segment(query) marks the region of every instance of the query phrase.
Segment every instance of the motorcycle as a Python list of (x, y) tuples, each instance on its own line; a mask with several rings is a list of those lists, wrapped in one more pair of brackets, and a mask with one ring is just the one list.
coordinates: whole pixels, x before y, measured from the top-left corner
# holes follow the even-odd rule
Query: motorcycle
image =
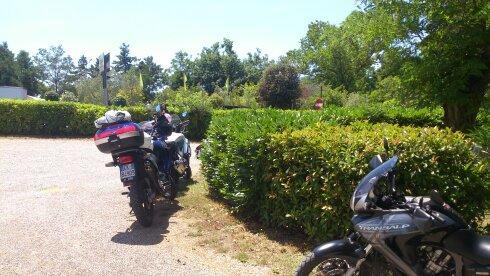
[[(163, 172), (159, 170), (157, 157), (153, 151), (153, 137), (139, 124), (132, 122), (130, 114), (125, 111), (111, 111), (106, 112), (105, 116), (96, 120), (95, 124), (98, 129), (94, 136), (94, 141), (100, 152), (111, 154), (113, 161), (106, 164), (105, 167), (113, 167), (118, 166), (120, 171), (120, 179), (124, 187), (128, 187), (128, 195), (130, 199), (130, 206), (138, 221), (142, 226), (147, 227), (152, 226), (154, 206), (158, 197), (172, 200), (176, 197), (178, 189), (178, 180), (172, 172), (177, 169), (175, 168)], [(169, 139), (168, 144), (174, 143)]]
[[(175, 115), (172, 116), (172, 132), (164, 141), (167, 146), (168, 147), (172, 165), (172, 169), (170, 172), (175, 180), (182, 178), (189, 181), (192, 177), (192, 170), (190, 164), (191, 152), (191, 148), (189, 140), (185, 136), (189, 122), (188, 120), (182, 122), (182, 119), (187, 117), (187, 113), (183, 112), (181, 116)], [(153, 136), (154, 130), (154, 121), (151, 121), (142, 123), (142, 128), (148, 133)]]
[[(399, 159), (396, 155), (385, 161), (377, 154), (369, 163), (371, 170), (359, 183), (351, 199), (350, 206), (354, 213), (352, 221), (355, 231), (345, 239), (332, 241), (316, 247), (305, 259), (296, 271), (296, 275), (430, 275), (490, 275), (490, 237), (478, 235), (452, 207), (446, 202), (436, 190), (431, 191), (429, 196), (405, 196), (396, 189), (396, 165)], [(387, 154), (389, 150), (388, 142), (384, 138), (384, 147)]]

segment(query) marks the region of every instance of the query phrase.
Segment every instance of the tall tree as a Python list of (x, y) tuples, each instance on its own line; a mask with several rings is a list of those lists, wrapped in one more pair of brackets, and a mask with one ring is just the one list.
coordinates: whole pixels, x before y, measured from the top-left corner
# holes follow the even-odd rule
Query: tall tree
[(39, 94), (39, 84), (37, 79), (38, 73), (37, 69), (34, 65), (30, 57), (28, 52), (20, 50), (16, 57), (16, 63), (18, 70), (18, 75), (19, 81), (23, 87), (27, 90), (28, 95), (35, 95)]
[(41, 69), (40, 73), (41, 79), (57, 93), (60, 94), (64, 90), (63, 86), (67, 84), (69, 77), (73, 70), (74, 66), (71, 57), (66, 55), (61, 45), (57, 46), (51, 46), (49, 50), (40, 48), (38, 52), (34, 59), (36, 65)]
[(401, 1), (385, 0), (363, 0), (365, 10), (373, 12), (385, 12), (393, 15), (399, 30), (398, 36), (393, 41), (394, 46), (408, 51), (410, 55), (405, 61), (404, 69), (406, 84), (413, 90), (422, 92), (420, 97), (439, 104), (444, 108), (444, 123), (454, 129), (463, 130), (475, 125), (478, 112), (490, 82), (490, 11), (488, 0), (460, 1), (434, 0), (430, 1), (418, 0)]
[(187, 82), (187, 86), (191, 86), (195, 85), (195, 70), (194, 63), (191, 59), (190, 55), (187, 53), (182, 51), (178, 51), (175, 55), (171, 62), (171, 66), (168, 71), (169, 77), (168, 83), (171, 89), (177, 89), (180, 87), (184, 86), (184, 78)]
[(221, 45), (222, 52), (221, 57), (221, 67), (223, 71), (223, 78), (225, 82), (225, 85), (230, 86), (235, 86), (244, 82), (245, 74), (245, 70), (243, 65), (233, 48), (233, 42), (225, 37)]
[(9, 50), (7, 42), (3, 42), (0, 46), (0, 85), (11, 86), (16, 86), (20, 85), (19, 78), (18, 80), (17, 70), (14, 58), (14, 53)]
[(99, 76), (100, 74), (99, 63), (99, 59), (95, 59), (95, 61), (94, 63), (90, 65), (89, 72), (89, 74), (91, 78), (95, 78)]
[(151, 101), (154, 97), (154, 92), (163, 87), (163, 70), (161, 66), (155, 63), (152, 56), (150, 56), (145, 58), (140, 62), (138, 67), (142, 77), (143, 85), (143, 90), (145, 101)]
[(88, 62), (87, 58), (83, 55), (79, 58), (76, 70), (76, 73), (77, 79), (83, 79), (88, 77), (90, 73), (90, 69), (88, 66)]
[(114, 63), (114, 68), (117, 72), (124, 73), (129, 71), (137, 60), (137, 58), (130, 55), (129, 45), (124, 43), (120, 46), (120, 53), (121, 54), (117, 55), (117, 59)]
[(201, 52), (199, 56), (195, 61), (196, 67), (196, 80), (199, 85), (205, 90), (209, 93), (215, 92), (216, 87), (224, 86), (225, 82), (225, 77), (223, 71), (221, 60), (220, 45), (218, 42), (209, 47), (204, 47)]
[(245, 76), (244, 83), (250, 83), (257, 84), (260, 80), (262, 76), (263, 72), (268, 66), (272, 64), (267, 55), (262, 55), (261, 49), (256, 49), (255, 53), (247, 53), (247, 58), (243, 62), (245, 72)]

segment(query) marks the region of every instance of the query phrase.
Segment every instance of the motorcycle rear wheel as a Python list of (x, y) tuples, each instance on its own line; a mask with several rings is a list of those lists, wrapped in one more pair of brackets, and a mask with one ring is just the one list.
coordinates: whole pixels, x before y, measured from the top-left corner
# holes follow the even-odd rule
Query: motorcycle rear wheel
[(153, 216), (154, 204), (150, 202), (146, 193), (142, 186), (143, 183), (139, 183), (130, 187), (129, 193), (130, 201), (130, 205), (135, 215), (137, 220), (143, 227), (147, 227), (151, 226), (153, 220)]

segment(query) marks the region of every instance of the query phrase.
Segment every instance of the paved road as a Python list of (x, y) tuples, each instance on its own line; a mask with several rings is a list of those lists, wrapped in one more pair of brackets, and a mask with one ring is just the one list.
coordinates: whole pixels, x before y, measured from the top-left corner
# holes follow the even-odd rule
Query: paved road
[(120, 183), (117, 168), (104, 168), (104, 163), (110, 161), (110, 156), (98, 152), (91, 139), (53, 139), (0, 137), (0, 274), (7, 274), (112, 274), (204, 275), (263, 274), (266, 269), (248, 266), (225, 256), (203, 251), (186, 242), (185, 225), (174, 214), (182, 208), (168, 203), (157, 207), (154, 225), (146, 229), (139, 226), (129, 212), (128, 199), (120, 193), (125, 190)]

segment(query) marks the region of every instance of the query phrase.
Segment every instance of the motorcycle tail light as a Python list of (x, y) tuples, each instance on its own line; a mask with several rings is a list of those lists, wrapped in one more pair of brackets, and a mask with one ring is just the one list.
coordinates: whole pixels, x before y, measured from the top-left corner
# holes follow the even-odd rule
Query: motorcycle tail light
[(122, 155), (120, 156), (119, 157), (119, 163), (121, 164), (125, 164), (132, 163), (134, 161), (133, 156), (129, 155)]

